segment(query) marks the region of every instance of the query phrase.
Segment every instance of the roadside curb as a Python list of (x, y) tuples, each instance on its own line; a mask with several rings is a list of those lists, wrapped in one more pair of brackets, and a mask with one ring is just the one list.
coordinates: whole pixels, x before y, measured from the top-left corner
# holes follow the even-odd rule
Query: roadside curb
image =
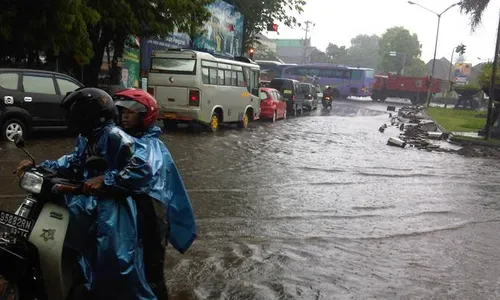
[(436, 120), (429, 116), (429, 114), (427, 112), (427, 107), (426, 109), (422, 111), (423, 115), (428, 119), (433, 121), (438, 129), (440, 131), (450, 136), (453, 136), (453, 134), (454, 133), (450, 132), (440, 125)]

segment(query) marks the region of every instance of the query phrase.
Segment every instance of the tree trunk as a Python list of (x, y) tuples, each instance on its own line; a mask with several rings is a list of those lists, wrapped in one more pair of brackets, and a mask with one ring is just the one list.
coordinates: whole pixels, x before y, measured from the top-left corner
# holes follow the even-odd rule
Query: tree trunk
[(105, 49), (111, 40), (112, 36), (108, 30), (104, 29), (101, 30), (101, 26), (97, 26), (88, 30), (93, 46), (94, 55), (90, 61), (89, 64), (84, 67), (84, 85), (91, 87), (98, 87), (98, 79), (104, 55)]

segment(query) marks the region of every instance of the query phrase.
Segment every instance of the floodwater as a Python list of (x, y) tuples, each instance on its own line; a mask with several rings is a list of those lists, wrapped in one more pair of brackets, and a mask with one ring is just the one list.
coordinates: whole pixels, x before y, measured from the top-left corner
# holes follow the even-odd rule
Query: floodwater
[[(308, 116), (272, 123), (256, 122), (247, 131), (228, 129), (215, 134), (194, 134), (181, 130), (162, 136), (182, 173), (196, 212), (199, 237), (188, 252), (182, 256), (169, 247), (166, 267), (171, 299), (445, 299), (500, 299), (500, 177), (498, 171), (498, 161), (466, 158), (455, 155), (389, 147), (385, 141), (398, 131), (378, 132), (378, 127), (389, 120), (386, 105), (366, 101), (346, 100), (335, 104), (331, 113), (317, 111)], [(10, 144), (0, 144), (0, 200), (2, 209), (13, 209), (22, 193), (11, 173), (24, 154)], [(72, 149), (73, 138), (43, 138), (28, 141), (28, 147), (38, 159), (56, 158)]]

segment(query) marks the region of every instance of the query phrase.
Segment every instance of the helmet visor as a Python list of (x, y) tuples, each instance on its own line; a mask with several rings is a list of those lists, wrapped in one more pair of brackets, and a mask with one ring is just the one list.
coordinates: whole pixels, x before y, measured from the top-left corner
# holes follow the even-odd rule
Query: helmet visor
[(147, 108), (143, 105), (142, 104), (135, 101), (130, 100), (126, 99), (117, 99), (115, 103), (118, 108), (124, 108), (128, 109), (137, 113), (145, 113), (147, 112)]

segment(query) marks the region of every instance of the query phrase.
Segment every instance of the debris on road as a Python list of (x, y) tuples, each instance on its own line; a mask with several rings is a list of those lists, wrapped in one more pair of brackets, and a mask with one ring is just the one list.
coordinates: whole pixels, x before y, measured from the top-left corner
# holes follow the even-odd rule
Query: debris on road
[(388, 145), (398, 147), (405, 148), (406, 146), (406, 142), (401, 139), (398, 138), (390, 137), (387, 143)]
[[(421, 106), (405, 106), (398, 110), (398, 115), (389, 114), (390, 122), (391, 126), (398, 128), (401, 132), (399, 136), (389, 138), (387, 145), (404, 148), (409, 145), (409, 148), (416, 148), (420, 150), (426, 150), (432, 152), (439, 152), (456, 153), (467, 157), (496, 158), (500, 159), (500, 148), (488, 147), (489, 146), (467, 144), (458, 149), (446, 148), (447, 143), (450, 133), (442, 132), (436, 123), (428, 118), (425, 112), (425, 108)], [(378, 129), (382, 134), (389, 126), (385, 124)]]

